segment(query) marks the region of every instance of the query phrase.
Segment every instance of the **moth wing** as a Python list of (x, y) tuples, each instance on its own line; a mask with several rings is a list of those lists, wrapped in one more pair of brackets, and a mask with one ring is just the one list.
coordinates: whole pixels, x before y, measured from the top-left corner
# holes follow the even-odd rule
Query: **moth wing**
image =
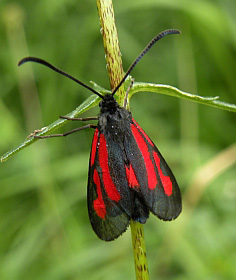
[(137, 123), (133, 118), (131, 125), (131, 131), (132, 135), (127, 138), (125, 145), (126, 153), (139, 185), (135, 189), (140, 192), (144, 200), (146, 205), (153, 214), (157, 215), (160, 219), (167, 220), (175, 219), (180, 213), (182, 209), (181, 194), (176, 180), (171, 170), (157, 148), (147, 135)]
[(89, 216), (92, 227), (99, 238), (108, 241), (113, 240), (125, 232), (129, 224), (132, 211), (132, 205), (130, 196), (131, 194), (127, 181), (124, 163), (124, 156), (121, 147), (117, 144), (108, 139), (96, 129), (93, 140), (92, 148), (91, 152), (89, 169), (87, 198)]

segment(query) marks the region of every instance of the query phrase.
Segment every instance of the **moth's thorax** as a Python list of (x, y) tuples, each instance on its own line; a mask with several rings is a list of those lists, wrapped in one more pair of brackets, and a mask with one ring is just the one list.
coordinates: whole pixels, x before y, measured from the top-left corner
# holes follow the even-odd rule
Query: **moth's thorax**
[(98, 128), (101, 133), (106, 134), (112, 134), (117, 135), (124, 134), (130, 126), (130, 124), (132, 120), (132, 116), (130, 112), (123, 108), (119, 106), (114, 97), (110, 94), (106, 95), (105, 95), (103, 100), (99, 104), (101, 112), (100, 113), (98, 123)]

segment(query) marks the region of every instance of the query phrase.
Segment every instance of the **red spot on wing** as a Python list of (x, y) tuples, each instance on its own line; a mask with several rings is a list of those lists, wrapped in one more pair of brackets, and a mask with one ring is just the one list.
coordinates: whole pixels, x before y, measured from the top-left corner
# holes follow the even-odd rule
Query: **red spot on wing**
[(164, 175), (161, 169), (160, 164), (160, 158), (159, 158), (157, 153), (155, 151), (153, 154), (156, 165), (158, 169), (161, 181), (166, 195), (169, 196), (172, 194), (172, 182), (169, 176)]
[(97, 127), (94, 133), (92, 144), (91, 155), (90, 162), (90, 166), (92, 166), (93, 165), (95, 160), (96, 150), (98, 139), (98, 130)]
[(115, 201), (117, 202), (119, 201), (121, 197), (111, 177), (109, 168), (108, 159), (107, 145), (106, 140), (104, 134), (100, 134), (100, 139), (98, 151), (99, 159), (99, 164), (102, 170), (102, 178), (105, 189), (107, 194), (110, 199)]
[(139, 186), (139, 184), (137, 180), (136, 176), (132, 167), (132, 165), (129, 165), (129, 167), (125, 166), (126, 170), (126, 174), (129, 186), (129, 187), (134, 188), (140, 187)]
[(104, 219), (106, 214), (106, 207), (102, 197), (101, 187), (100, 183), (100, 179), (97, 171), (95, 168), (93, 176), (93, 180), (96, 186), (97, 196), (98, 196), (96, 200), (94, 200), (93, 205), (94, 209), (96, 213), (100, 218)]
[(149, 143), (150, 145), (154, 146), (153, 142), (151, 140), (148, 136), (139, 125), (133, 118), (132, 120), (133, 122), (137, 128), (144, 136)]
[(142, 136), (142, 135), (137, 127), (133, 124), (131, 124), (131, 126), (132, 132), (140, 150), (143, 156), (146, 167), (147, 174), (148, 180), (148, 186), (150, 190), (155, 189), (155, 188), (157, 185), (157, 179), (155, 169), (149, 153), (147, 144)]

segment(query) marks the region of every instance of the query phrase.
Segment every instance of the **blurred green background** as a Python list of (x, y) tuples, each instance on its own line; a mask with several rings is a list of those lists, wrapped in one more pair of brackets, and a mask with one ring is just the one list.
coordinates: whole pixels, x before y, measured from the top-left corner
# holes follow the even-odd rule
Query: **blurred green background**
[[(156, 95), (152, 93), (139, 93), (132, 98), (131, 107), (134, 117), (157, 145), (171, 167), (179, 183), (184, 199), (183, 212), (175, 222), (162, 222), (152, 215), (145, 226), (145, 233), (150, 275), (150, 279), (236, 279), (236, 166), (236, 114), (166, 96)], [(0, 280), (31, 279), (38, 280), (107, 279), (112, 280), (135, 279), (130, 230), (117, 240), (110, 243), (101, 242), (92, 231), (87, 214), (86, 193), (89, 154), (93, 131), (87, 130), (68, 137), (38, 141), (0, 166)], [(69, 0), (8, 1), (0, 0), (0, 80), (1, 89), (0, 110), (1, 127), (0, 148), (1, 155), (19, 144), (33, 131), (47, 125), (71, 111), (91, 94), (87, 91), (65, 78), (40, 65), (28, 64), (18, 68), (17, 62), (25, 56), (31, 55), (43, 58), (87, 83), (91, 80), (109, 89), (109, 82), (105, 65), (103, 46), (95, 1)], [(177, 28), (183, 32), (180, 36), (169, 36), (158, 43), (139, 64), (132, 73), (137, 81), (167, 84), (177, 87), (184, 91), (206, 96), (220, 96), (220, 100), (236, 104), (236, 0), (230, 0), (177, 0), (114, 0), (114, 7), (124, 69), (128, 68), (136, 56), (157, 33), (168, 28)], [(82, 124), (72, 122), (56, 131), (65, 132)], [(92, 116), (98, 113), (97, 107), (85, 115)]]

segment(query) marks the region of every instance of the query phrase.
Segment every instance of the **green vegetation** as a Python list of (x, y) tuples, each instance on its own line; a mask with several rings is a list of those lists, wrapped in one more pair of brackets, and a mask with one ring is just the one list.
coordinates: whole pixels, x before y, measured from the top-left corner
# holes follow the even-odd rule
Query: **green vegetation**
[[(184, 211), (177, 220), (170, 223), (161, 221), (152, 216), (144, 227), (150, 274), (150, 279), (207, 279), (235, 279), (236, 247), (235, 221), (236, 187), (235, 165), (236, 155), (236, 117), (234, 113), (176, 98), (146, 92), (134, 95), (131, 101), (131, 109), (135, 118), (160, 149), (177, 178), (184, 198)], [(23, 150), (0, 166), (0, 280), (31, 279), (37, 280), (98, 279), (135, 279), (130, 232), (125, 233), (122, 237), (109, 244), (97, 239), (90, 226), (86, 203), (86, 189), (89, 154), (93, 131), (83, 131), (65, 138), (42, 140)], [(90, 93), (69, 80), (39, 65), (28, 64), (17, 69), (17, 62), (26, 55), (42, 57), (88, 84), (91, 79), (102, 87), (110, 89), (105, 64), (103, 47), (95, 1), (90, 0), (64, 1), (34, 1), (24, 0), (16, 5), (3, 0), (0, 4), (0, 79), (1, 89), (0, 110), (1, 126), (0, 155), (22, 143), (30, 133), (47, 125), (73, 110), (89, 97)], [(236, 44), (236, 22), (235, 18), (236, 2), (232, 0), (207, 1), (199, 0), (188, 1), (160, 0), (113, 1), (124, 69), (126, 70), (137, 55), (154, 35), (168, 27), (182, 30), (182, 35), (168, 37), (156, 44), (139, 64), (132, 74), (136, 82), (146, 82), (171, 85), (189, 93), (207, 97), (220, 96), (220, 101), (236, 104)], [(55, 132), (59, 133), (77, 127), (81, 123), (69, 122)], [(88, 116), (96, 115), (98, 111), (97, 106), (84, 114)]]

